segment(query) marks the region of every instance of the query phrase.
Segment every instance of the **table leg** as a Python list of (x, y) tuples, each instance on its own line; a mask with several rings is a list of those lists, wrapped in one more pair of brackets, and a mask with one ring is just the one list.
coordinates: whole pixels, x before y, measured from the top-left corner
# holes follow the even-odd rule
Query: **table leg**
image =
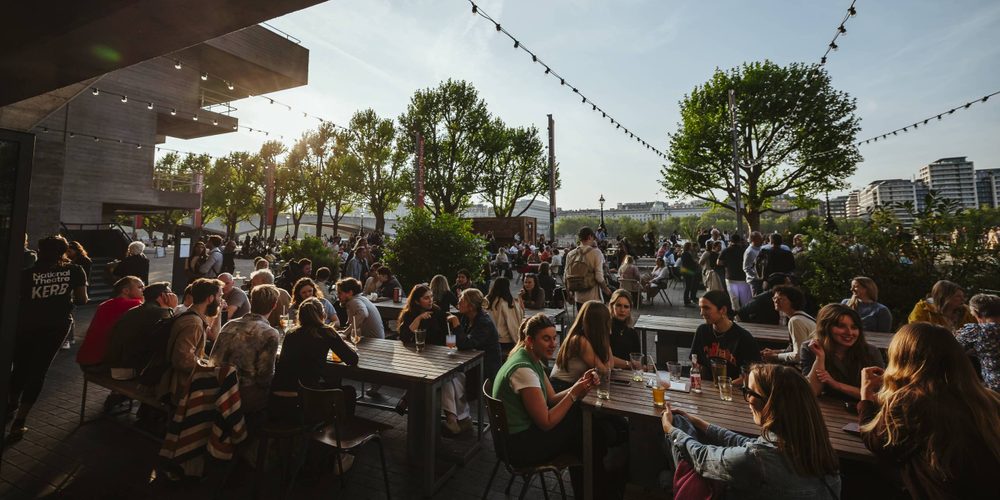
[(423, 434), (425, 442), (421, 452), (423, 467), (422, 471), (425, 495), (429, 496), (433, 495), (436, 472), (436, 454), (437, 434), (439, 425), (440, 403), (440, 398), (437, 385), (428, 384), (424, 386), (424, 393), (425, 409)]
[[(486, 397), (481, 393), (477, 398), (478, 403), (477, 406), (477, 417), (479, 421), (477, 427), (477, 441), (481, 441), (485, 422), (483, 410), (483, 401)], [(479, 380), (484, 382), (484, 366), (481, 359), (478, 368), (479, 368)]]
[(425, 407), (430, 403), (424, 399), (423, 386), (417, 385), (409, 386), (407, 393), (408, 403), (407, 426), (407, 455), (412, 464), (419, 464), (422, 457), (424, 420), (426, 417), (426, 412)]
[(594, 479), (593, 456), (594, 452), (593, 447), (592, 433), (593, 421), (593, 414), (591, 409), (584, 405), (583, 410), (583, 460), (584, 472), (583, 476), (584, 488), (584, 500), (593, 500), (594, 496)]

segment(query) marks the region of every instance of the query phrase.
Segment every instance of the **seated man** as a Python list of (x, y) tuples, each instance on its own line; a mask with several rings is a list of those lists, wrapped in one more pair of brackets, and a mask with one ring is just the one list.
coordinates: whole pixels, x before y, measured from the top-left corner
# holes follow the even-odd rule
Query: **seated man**
[[(292, 302), (290, 293), (282, 288), (278, 287), (279, 295), (278, 304), (272, 312), (268, 316), (269, 324), (273, 327), (277, 328), (280, 324), (280, 316), (288, 311)], [(263, 268), (255, 271), (250, 275), (250, 281), (251, 289), (259, 285), (274, 284), (275, 278), (272, 272), (267, 268)]]
[(253, 413), (265, 407), (275, 367), (275, 359), (279, 342), (279, 332), (269, 324), (268, 317), (278, 304), (279, 296), (278, 288), (273, 285), (261, 285), (253, 288), (250, 297), (250, 312), (240, 318), (227, 322), (221, 331), (211, 354), (211, 359), (214, 365), (230, 364), (236, 367), (240, 383), (240, 390), (243, 409), (246, 413)]
[(360, 337), (385, 338), (384, 326), (379, 311), (368, 298), (361, 294), (362, 290), (360, 282), (353, 278), (343, 278), (336, 285), (339, 302), (346, 308), (348, 319), (347, 325), (349, 334), (357, 333)]
[(242, 317), (250, 311), (250, 303), (246, 292), (236, 286), (234, 277), (228, 273), (222, 273), (217, 277), (223, 284), (223, 298), (226, 304), (227, 322)]
[(158, 282), (146, 286), (143, 292), (144, 301), (141, 305), (128, 310), (112, 328), (107, 351), (104, 357), (104, 364), (110, 368), (112, 378), (119, 380), (133, 380), (147, 364), (152, 353), (150, 347), (148, 336), (159, 321), (172, 316), (177, 303), (177, 296), (171, 291), (169, 282)]
[(159, 397), (169, 394), (171, 403), (176, 406), (184, 394), (183, 390), (195, 367), (205, 362), (205, 347), (210, 327), (214, 324), (220, 314), (223, 284), (218, 279), (200, 278), (191, 284), (192, 305), (184, 314), (176, 319), (172, 326), (166, 354), (170, 367), (164, 372), (157, 391)]
[(102, 365), (111, 333), (113, 327), (128, 310), (142, 303), (144, 284), (140, 279), (134, 276), (125, 276), (117, 281), (113, 287), (113, 296), (99, 305), (89, 326), (83, 343), (77, 354), (77, 361), (85, 371), (98, 372), (106, 371), (107, 367)]
[(765, 291), (753, 297), (749, 303), (743, 306), (740, 310), (736, 312), (736, 320), (756, 323), (778, 325), (780, 320), (780, 316), (774, 306), (772, 289), (777, 286), (782, 285), (791, 285), (792, 281), (787, 275), (780, 273), (775, 273), (768, 276), (765, 285)]
[(696, 330), (690, 353), (698, 356), (698, 362), (701, 366), (703, 377), (713, 381), (710, 365), (714, 358), (725, 362), (726, 376), (730, 377), (734, 386), (742, 385), (741, 368), (762, 361), (760, 349), (752, 334), (728, 318), (731, 307), (729, 295), (725, 291), (713, 290), (705, 293), (699, 300), (700, 313), (706, 322)]

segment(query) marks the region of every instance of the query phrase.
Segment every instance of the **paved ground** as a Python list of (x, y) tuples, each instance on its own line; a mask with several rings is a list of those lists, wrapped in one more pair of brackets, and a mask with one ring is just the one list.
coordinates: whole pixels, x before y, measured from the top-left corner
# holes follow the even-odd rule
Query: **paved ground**
[[(77, 310), (76, 334), (78, 341), (72, 350), (60, 351), (50, 369), (44, 390), (27, 423), (29, 430), (24, 439), (5, 448), (0, 475), (0, 498), (71, 498), (94, 499), (173, 498), (195, 499), (213, 497), (222, 475), (221, 467), (209, 470), (205, 481), (175, 484), (152, 474), (159, 444), (129, 429), (130, 421), (99, 418), (106, 390), (92, 387), (86, 409), (87, 419), (95, 419), (81, 427), (78, 423), (83, 377), (73, 359), (96, 306), (88, 306)], [(333, 495), (354, 499), (386, 499), (377, 452), (370, 446), (360, 453), (353, 468), (346, 476), (347, 487), (342, 491), (336, 477), (320, 471), (302, 475), (292, 495), (299, 498), (321, 498)], [(390, 411), (359, 408), (359, 414), (388, 423), (394, 427), (384, 437), (393, 498), (415, 498), (405, 453), (406, 419)], [(496, 460), (487, 434), (483, 447), (433, 498), (438, 499), (480, 498)], [(222, 498), (252, 495), (255, 472), (242, 462), (235, 470)], [(659, 299), (654, 307), (642, 305), (641, 314), (696, 315), (697, 309), (665, 306)], [(508, 498), (502, 493), (510, 475), (500, 470), (487, 498), (495, 499)], [(169, 259), (153, 259), (151, 282), (167, 278)], [(630, 485), (626, 498), (670, 498), (661, 491), (649, 491)], [(277, 472), (270, 472), (261, 497), (278, 497)], [(537, 479), (528, 494), (528, 498), (543, 498)], [(387, 402), (393, 403), (399, 392), (385, 389)], [(242, 273), (249, 274), (249, 261), (238, 261)], [(680, 303), (680, 290), (670, 290), (674, 303)], [(557, 499), (557, 488), (552, 478), (546, 483)], [(521, 483), (516, 481), (514, 490), (515, 496)]]

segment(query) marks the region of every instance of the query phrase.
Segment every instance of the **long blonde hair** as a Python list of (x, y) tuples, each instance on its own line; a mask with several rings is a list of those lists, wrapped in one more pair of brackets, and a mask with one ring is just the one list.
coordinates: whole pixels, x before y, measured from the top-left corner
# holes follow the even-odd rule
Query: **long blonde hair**
[(964, 292), (963, 288), (959, 285), (953, 282), (946, 280), (940, 280), (933, 285), (930, 293), (930, 297), (933, 301), (934, 309), (944, 318), (950, 323), (952, 328), (960, 327), (965, 311), (965, 306), (958, 307), (949, 314), (944, 310), (948, 303), (953, 296), (960, 292)]
[[(1000, 461), (1000, 395), (983, 386), (963, 349), (950, 330), (930, 323), (918, 322), (905, 325), (895, 334), (888, 350), (889, 361), (877, 397), (881, 407), (874, 419), (861, 428), (862, 432), (877, 431), (885, 446), (922, 446), (919, 457), (927, 471), (939, 484), (955, 476), (955, 471), (962, 462), (961, 456), (982, 442)], [(928, 498), (943, 497), (942, 491), (928, 493)]]
[(607, 362), (611, 357), (610, 339), (611, 321), (611, 315), (609, 310), (601, 301), (591, 300), (582, 305), (576, 318), (559, 350), (556, 359), (556, 364), (563, 370), (567, 370), (570, 359), (580, 356), (582, 339), (586, 339), (591, 345), (596, 357), (603, 362)]
[[(875, 281), (870, 278), (863, 276), (857, 276), (852, 279), (852, 282), (855, 282), (866, 291), (869, 300), (877, 303), (879, 290)], [(858, 302), (857, 297), (852, 295), (852, 297), (847, 301), (847, 306), (857, 310)]]

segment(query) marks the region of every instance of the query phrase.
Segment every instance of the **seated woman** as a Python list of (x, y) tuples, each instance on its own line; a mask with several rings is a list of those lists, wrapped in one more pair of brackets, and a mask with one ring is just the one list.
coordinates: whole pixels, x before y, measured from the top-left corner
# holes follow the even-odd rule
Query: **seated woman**
[(841, 303), (857, 311), (862, 320), (864, 330), (871, 332), (892, 332), (892, 314), (886, 306), (878, 302), (878, 286), (870, 277), (857, 276), (851, 282), (852, 297), (844, 299)]
[[(546, 315), (539, 313), (527, 319), (521, 326), (519, 341), (497, 373), (492, 385), (492, 396), (503, 402), (508, 417), (508, 451), (514, 466), (525, 466), (543, 463), (565, 453), (573, 454), (582, 458), (582, 415), (574, 406), (575, 402), (584, 397), (593, 386), (596, 378), (592, 371), (585, 372), (567, 389), (557, 392), (545, 374), (545, 363), (554, 353), (556, 342), (555, 326)], [(573, 466), (570, 470), (574, 496), (581, 499), (583, 493), (581, 468)]]
[[(750, 438), (710, 423), (696, 416), (669, 407), (662, 413), (661, 422), (675, 465), (683, 473), (689, 466), (699, 477), (722, 483), (725, 488), (725, 498), (756, 499), (795, 498), (839, 499), (841, 487), (838, 459), (832, 445), (818, 404), (808, 384), (796, 369), (782, 365), (756, 364), (751, 367), (743, 393), (755, 423), (760, 426), (760, 437)], [(686, 498), (683, 491), (674, 490), (675, 498)]]
[(524, 316), (524, 305), (512, 295), (510, 289), (511, 285), (509, 279), (500, 276), (494, 280), (489, 289), (489, 293), (485, 298), (485, 308), (493, 322), (499, 335), (499, 342), (503, 353), (509, 352), (516, 343), (519, 328)]
[(289, 316), (294, 320), (301, 303), (305, 300), (311, 298), (316, 298), (324, 307), (326, 321), (333, 324), (335, 326), (339, 326), (339, 319), (332, 303), (325, 299), (322, 291), (311, 278), (306, 277), (302, 277), (294, 284), (292, 292), (292, 301), (289, 308)]
[(452, 307), (457, 307), (458, 299), (455, 293), (451, 291), (449, 284), (446, 277), (440, 274), (434, 276), (430, 282), (430, 288), (434, 297), (434, 302), (439, 308), (445, 312), (450, 312)]
[(670, 270), (663, 257), (658, 257), (655, 262), (655, 266), (649, 275), (643, 277), (641, 285), (647, 298), (652, 302), (658, 293), (660, 289), (665, 288), (670, 278)]
[(359, 358), (355, 347), (341, 337), (333, 327), (327, 324), (326, 308), (318, 298), (313, 297), (303, 300), (299, 305), (299, 326), (292, 329), (285, 335), (271, 385), (271, 395), (267, 410), (271, 420), (293, 423), (301, 422), (303, 417), (299, 403), (299, 383), (311, 388), (342, 388), (346, 393), (345, 401), (352, 413), (356, 392), (353, 386), (340, 386), (340, 380), (324, 380), (323, 370), (327, 360), (327, 353), (332, 350), (342, 363), (349, 365), (356, 365)]
[(614, 361), (610, 345), (611, 315), (609, 309), (600, 301), (587, 301), (581, 307), (574, 322), (561, 345), (557, 355), (555, 364), (550, 375), (554, 387), (560, 391), (569, 387), (587, 371), (594, 368), (605, 370), (613, 366)]
[(969, 305), (973, 315), (977, 320), (977, 324), (967, 324), (956, 332), (956, 337), (958, 341), (966, 351), (974, 355), (980, 361), (982, 378), (987, 386), (993, 390), (1000, 392), (1000, 295), (977, 294), (970, 299)]
[[(483, 373), (485, 378), (490, 379), (494, 378), (500, 365), (501, 353), (497, 328), (485, 310), (485, 299), (479, 289), (469, 288), (461, 293), (458, 306), (459, 316), (449, 315), (448, 320), (452, 330), (456, 335), (457, 348), (461, 350), (484, 350), (484, 360)], [(442, 387), (442, 399), (441, 404), (446, 416), (445, 428), (448, 432), (455, 434), (471, 427), (471, 421), (469, 407), (465, 397), (465, 373), (459, 373)]]
[(394, 289), (402, 287), (399, 282), (395, 277), (389, 267), (384, 265), (378, 269), (378, 279), (377, 292), (379, 297), (391, 298), (393, 297)]
[(545, 308), (547, 296), (545, 291), (538, 285), (538, 276), (533, 273), (529, 273), (524, 276), (523, 287), (519, 294), (519, 297), (525, 309), (532, 309), (539, 310)]
[(367, 279), (365, 280), (362, 293), (366, 295), (373, 293), (377, 293), (380, 284), (378, 271), (382, 266), (380, 262), (375, 262), (370, 266)]
[(816, 320), (816, 327), (811, 340), (800, 349), (801, 372), (805, 374), (816, 396), (828, 389), (855, 400), (860, 399), (861, 369), (871, 366), (885, 367), (885, 364), (879, 350), (865, 341), (861, 320), (856, 311), (842, 304), (829, 304), (821, 309)]
[[(544, 290), (547, 301), (547, 305), (551, 305), (553, 307), (561, 308), (562, 299), (555, 296), (557, 283), (552, 275), (552, 265), (548, 262), (544, 262), (539, 266), (539, 270), (537, 278), (538, 286)], [(555, 303), (561, 304), (556, 307)]]
[(969, 323), (976, 323), (976, 319), (972, 315), (968, 308), (964, 303), (965, 299), (964, 291), (958, 284), (945, 280), (940, 280), (934, 284), (928, 298), (922, 299), (915, 305), (908, 318), (909, 323), (922, 322), (927, 322), (941, 326), (953, 331)]
[(788, 348), (779, 351), (765, 348), (761, 352), (762, 359), (766, 362), (788, 364), (798, 366), (801, 347), (808, 341), (816, 327), (816, 322), (814, 318), (801, 310), (805, 305), (805, 294), (798, 288), (791, 285), (779, 285), (772, 288), (774, 309), (788, 318), (787, 325), (790, 341)]
[(611, 314), (610, 346), (613, 359), (613, 367), (621, 369), (630, 369), (629, 363), (630, 353), (642, 353), (641, 341), (638, 334), (632, 326), (632, 318), (631, 314), (633, 306), (631, 294), (623, 290), (616, 290), (611, 297), (608, 305)]
[(1000, 395), (988, 389), (980, 382), (964, 350), (949, 329), (927, 323), (913, 323), (900, 327), (888, 349), (889, 368), (869, 367), (862, 374), (862, 401), (858, 403), (859, 425), (866, 447), (890, 469), (897, 471), (903, 487), (916, 499), (1000, 498), (1000, 482), (990, 480), (1000, 467)]
[(435, 304), (433, 294), (429, 286), (420, 284), (413, 287), (398, 317), (399, 339), (406, 344), (414, 342), (414, 331), (423, 328), (426, 332), (426, 344), (444, 346), (449, 329), (447, 317), (448, 314)]
[(632, 255), (626, 255), (618, 269), (618, 280), (622, 288), (633, 294), (634, 301), (640, 298), (639, 293), (641, 289), (641, 276), (638, 268)]

